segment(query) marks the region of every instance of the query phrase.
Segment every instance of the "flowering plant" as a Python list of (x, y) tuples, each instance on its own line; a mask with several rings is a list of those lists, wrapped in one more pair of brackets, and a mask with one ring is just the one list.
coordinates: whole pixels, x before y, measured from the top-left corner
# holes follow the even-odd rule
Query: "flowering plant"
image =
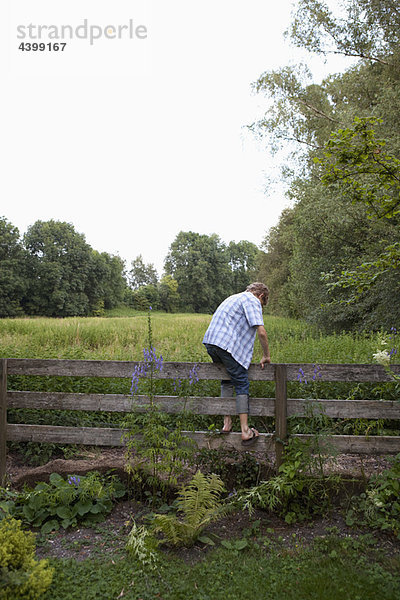
[[(125, 444), (125, 469), (131, 476), (133, 481), (143, 488), (150, 487), (150, 493), (147, 489), (145, 494), (150, 495), (150, 499), (153, 504), (163, 495), (165, 500), (170, 487), (176, 485), (180, 474), (185, 470), (189, 459), (193, 453), (193, 442), (183, 433), (186, 411), (182, 410), (172, 428), (168, 415), (162, 411), (156, 402), (155, 391), (155, 374), (163, 370), (163, 357), (158, 355), (153, 344), (153, 338), (150, 308), (148, 315), (148, 337), (149, 347), (143, 349), (144, 361), (135, 367), (132, 377), (131, 395), (135, 396), (139, 390), (140, 382), (149, 401), (141, 405), (137, 402), (132, 403), (132, 410), (125, 419), (124, 426), (126, 430), (123, 436), (123, 440)], [(197, 377), (196, 371), (189, 376), (192, 383)], [(174, 385), (182, 388), (182, 381)]]
[[(394, 373), (390, 366), (392, 363), (394, 358), (397, 354), (397, 339), (398, 331), (396, 327), (392, 327), (389, 336), (381, 335), (379, 341), (379, 347), (377, 350), (377, 352), (372, 355), (375, 361), (379, 364), (383, 366), (390, 376), (394, 379), (399, 379), (399, 376)], [(391, 345), (391, 349), (389, 349)]]

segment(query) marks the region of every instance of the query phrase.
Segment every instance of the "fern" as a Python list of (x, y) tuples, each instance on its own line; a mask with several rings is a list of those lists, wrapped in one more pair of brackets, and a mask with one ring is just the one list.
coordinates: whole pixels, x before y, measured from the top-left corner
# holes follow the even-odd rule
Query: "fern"
[(182, 517), (181, 521), (176, 515), (167, 515), (155, 514), (153, 522), (153, 533), (161, 532), (164, 537), (164, 541), (172, 545), (187, 546), (193, 545), (207, 525), (222, 514), (221, 495), (224, 490), (223, 481), (215, 474), (207, 476), (198, 471), (187, 485), (183, 486), (178, 494), (177, 508)]

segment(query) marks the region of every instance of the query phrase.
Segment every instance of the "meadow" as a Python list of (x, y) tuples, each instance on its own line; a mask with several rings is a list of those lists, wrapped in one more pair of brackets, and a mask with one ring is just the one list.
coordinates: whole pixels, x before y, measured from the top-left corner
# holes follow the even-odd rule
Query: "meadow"
[[(0, 357), (19, 358), (63, 358), (68, 359), (139, 360), (143, 359), (143, 348), (148, 347), (148, 313), (119, 310), (109, 312), (108, 317), (54, 319), (46, 318), (0, 319)], [(266, 315), (264, 319), (270, 343), (272, 362), (349, 363), (371, 363), (373, 354), (379, 346), (379, 333), (369, 333), (353, 334), (344, 332), (326, 335), (304, 322), (292, 319)], [(151, 314), (153, 343), (158, 355), (162, 355), (165, 361), (182, 361), (205, 362), (210, 360), (202, 345), (202, 339), (211, 317), (203, 314), (168, 314), (155, 312)], [(256, 341), (254, 361), (260, 357), (260, 348)]]

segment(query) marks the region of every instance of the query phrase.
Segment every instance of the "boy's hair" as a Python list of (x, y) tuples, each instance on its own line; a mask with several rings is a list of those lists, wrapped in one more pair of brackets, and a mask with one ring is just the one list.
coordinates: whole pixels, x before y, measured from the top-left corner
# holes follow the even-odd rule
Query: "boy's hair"
[(268, 300), (269, 295), (269, 291), (268, 287), (264, 284), (260, 282), (254, 282), (249, 285), (246, 289), (247, 292), (251, 292), (259, 296), (259, 295), (264, 294)]

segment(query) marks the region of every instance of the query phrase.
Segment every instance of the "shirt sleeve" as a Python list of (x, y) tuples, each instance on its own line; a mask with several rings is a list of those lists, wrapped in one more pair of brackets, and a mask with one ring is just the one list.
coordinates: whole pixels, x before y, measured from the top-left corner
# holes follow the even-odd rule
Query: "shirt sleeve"
[(249, 325), (251, 327), (259, 326), (264, 324), (261, 304), (258, 299), (253, 296), (254, 300), (247, 297), (243, 303), (243, 307), (246, 318)]

